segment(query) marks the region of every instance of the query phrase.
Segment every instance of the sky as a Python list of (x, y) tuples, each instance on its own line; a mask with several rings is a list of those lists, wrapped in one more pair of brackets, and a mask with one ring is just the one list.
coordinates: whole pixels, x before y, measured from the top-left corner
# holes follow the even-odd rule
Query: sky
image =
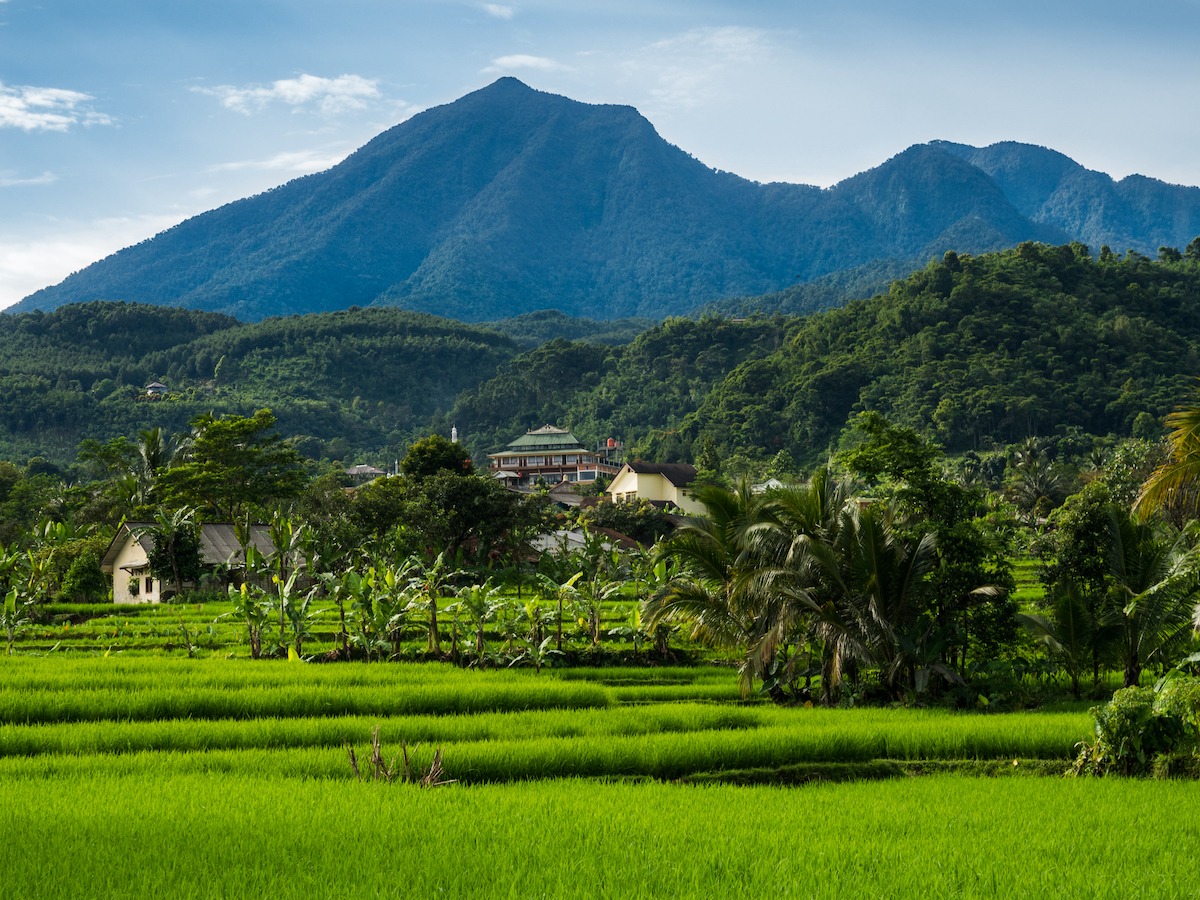
[(0, 0), (0, 308), (196, 214), (333, 165), (377, 134), (429, 107), (445, 104), (508, 74), (536, 88), (587, 102), (633, 105), (669, 140), (708, 165), (758, 181), (786, 181), (826, 187), (879, 164), (913, 144), (942, 139), (981, 146), (1008, 139), (1046, 146), (1118, 179), (1136, 172), (1177, 184), (1200, 185), (1200, 0), (1142, 0), (1140, 4), (1046, 0), (619, 0), (204, 0)]

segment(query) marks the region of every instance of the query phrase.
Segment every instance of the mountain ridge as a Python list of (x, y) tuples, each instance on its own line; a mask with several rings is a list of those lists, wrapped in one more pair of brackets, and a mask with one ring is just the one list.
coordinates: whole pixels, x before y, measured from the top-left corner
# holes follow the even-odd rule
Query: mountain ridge
[(155, 237), (118, 252), (23, 300), (8, 311), (48, 310), (73, 301), (118, 300), (212, 311), (248, 320), (380, 304), (478, 322), (550, 308), (594, 319), (685, 314), (705, 304), (771, 293), (882, 260), (926, 261), (946, 251), (985, 252), (1032, 240), (1058, 244), (1074, 241), (1153, 253), (1159, 245), (1181, 246), (1200, 232), (1200, 188), (1175, 186), (1136, 175), (1116, 182), (1052, 150), (1007, 141), (981, 148), (944, 141), (914, 145), (877, 166), (827, 188), (777, 182), (764, 184), (713, 169), (661, 138), (650, 122), (631, 106), (582, 103), (503, 78), (462, 98), (425, 111), (373, 138), (334, 167), (188, 219)]

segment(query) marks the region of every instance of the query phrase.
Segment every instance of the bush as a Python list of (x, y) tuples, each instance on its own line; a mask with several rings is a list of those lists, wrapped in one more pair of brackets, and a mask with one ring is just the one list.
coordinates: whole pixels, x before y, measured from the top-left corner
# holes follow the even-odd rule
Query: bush
[(71, 602), (88, 602), (101, 603), (110, 601), (112, 582), (101, 570), (101, 553), (94, 549), (86, 549), (73, 559), (62, 580), (60, 594), (62, 599)]
[(1073, 770), (1080, 774), (1164, 775), (1171, 776), (1196, 772), (1197, 751), (1200, 746), (1200, 678), (1174, 678), (1163, 683), (1156, 689), (1133, 687), (1117, 690), (1108, 704), (1094, 708), (1096, 741), (1082, 746)]

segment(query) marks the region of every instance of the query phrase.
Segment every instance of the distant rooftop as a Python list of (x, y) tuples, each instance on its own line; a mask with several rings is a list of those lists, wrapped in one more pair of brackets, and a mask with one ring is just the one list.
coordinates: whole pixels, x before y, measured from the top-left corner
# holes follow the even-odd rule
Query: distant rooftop
[(540, 428), (528, 432), (507, 445), (506, 451), (559, 450), (573, 449), (587, 450), (569, 430), (546, 424)]

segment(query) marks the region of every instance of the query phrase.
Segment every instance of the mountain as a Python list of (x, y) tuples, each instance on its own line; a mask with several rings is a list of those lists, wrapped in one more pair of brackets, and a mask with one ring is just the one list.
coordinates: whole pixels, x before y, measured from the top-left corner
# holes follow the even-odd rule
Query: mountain
[(451, 103), (428, 110), (378, 136), (334, 168), (200, 215), (133, 247), (127, 248), (25, 299), (11, 311), (49, 310), (70, 302), (118, 300), (212, 311), (246, 320), (371, 305), (394, 306), (476, 322), (548, 309), (599, 320), (635, 316), (658, 319), (729, 298), (756, 296), (883, 261), (926, 261), (950, 248), (970, 253), (1009, 247), (1027, 239), (1061, 244), (1073, 240), (1153, 253), (1160, 245), (1183, 246), (1200, 232), (1200, 191), (1135, 176), (1116, 182), (1049, 150), (1013, 143), (979, 149), (943, 141), (911, 147), (880, 166), (826, 189), (792, 184), (762, 184), (714, 170), (663, 140), (637, 111), (626, 106), (592, 105), (537, 91), (510, 77)]

